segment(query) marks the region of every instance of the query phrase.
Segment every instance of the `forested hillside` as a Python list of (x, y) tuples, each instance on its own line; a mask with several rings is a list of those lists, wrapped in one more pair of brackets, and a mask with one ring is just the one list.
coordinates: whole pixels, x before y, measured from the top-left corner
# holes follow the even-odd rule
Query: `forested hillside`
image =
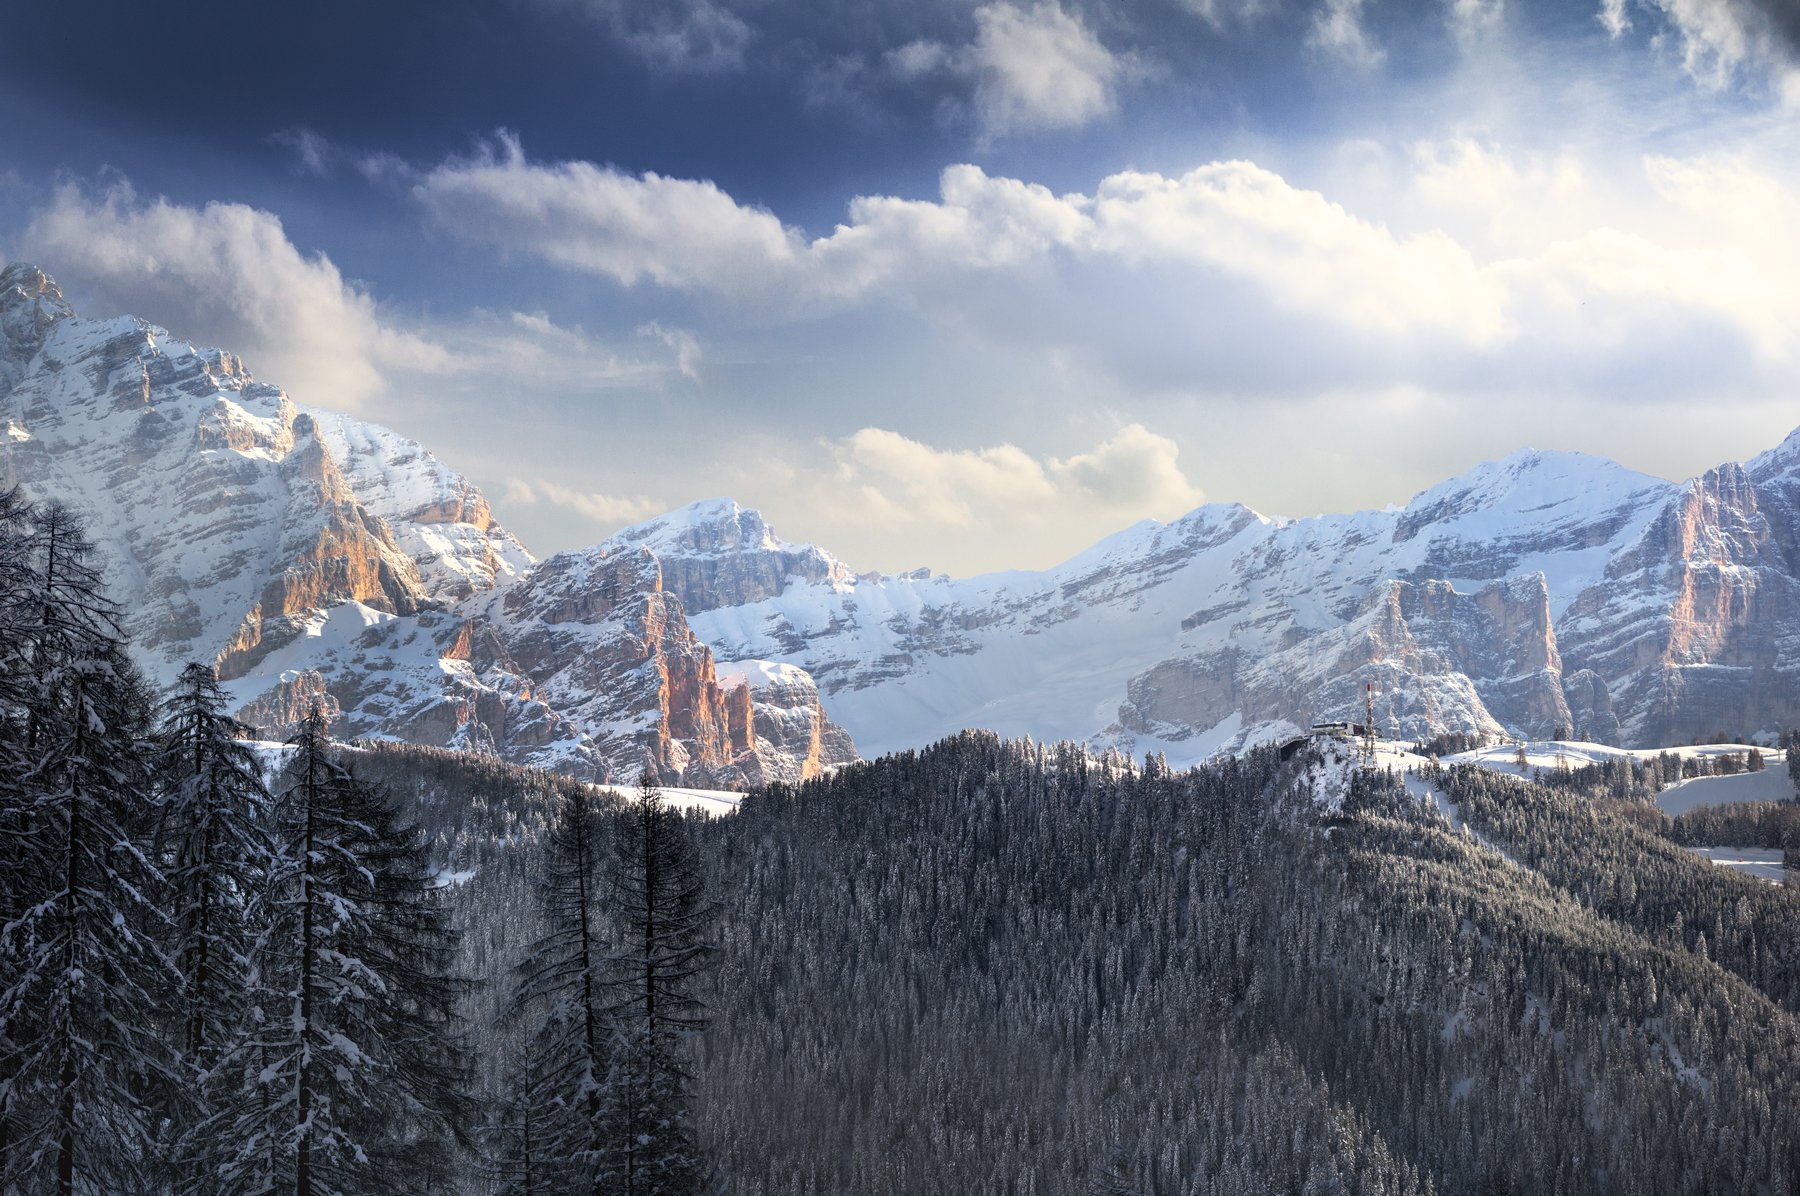
[[(705, 1042), (701, 1106), (719, 1157), (744, 1191), (1241, 1192), (1297, 1191), (1786, 1192), (1795, 1167), (1792, 1114), (1800, 1108), (1800, 1026), (1774, 1002), (1649, 917), (1664, 893), (1705, 903), (1729, 895), (1749, 911), (1726, 924), (1732, 942), (1779, 956), (1799, 912), (1792, 894), (1667, 851), (1605, 815), (1590, 820), (1594, 840), (1609, 842), (1608, 871), (1638, 876), (1639, 918), (1594, 908), (1565, 874), (1537, 874), (1482, 846), (1386, 774), (1354, 774), (1341, 813), (1310, 801), (1309, 783), (1336, 784), (1335, 770), (1285, 768), (1268, 752), (1191, 773), (1095, 768), (1077, 754), (969, 735), (786, 792), (767, 792), (705, 831), (724, 908), (718, 1020)], [(1559, 800), (1518, 782), (1490, 803)], [(1570, 824), (1546, 829), (1580, 846)], [(1756, 916), (1779, 903), (1785, 924)]]
[[(332, 744), (316, 710), (280, 752), (246, 746), (207, 669), (191, 667), (158, 706), (133, 667), (74, 515), (0, 496), (0, 1168), (4, 1196), (207, 1193), (820, 1193), (1791, 1193), (1800, 1163), (1800, 974), (1795, 893), (1715, 867), (1671, 842), (1705, 823), (1642, 816), (1648, 773), (1543, 785), (1466, 766), (1401, 775), (1359, 768), (1346, 748), (1325, 742), (1284, 761), (1270, 748), (1189, 771), (971, 732), (806, 783), (757, 791), (723, 819), (683, 816), (650, 788), (627, 800), (571, 779), (430, 748)], [(1785, 816), (1732, 814), (1760, 835), (1784, 834)]]

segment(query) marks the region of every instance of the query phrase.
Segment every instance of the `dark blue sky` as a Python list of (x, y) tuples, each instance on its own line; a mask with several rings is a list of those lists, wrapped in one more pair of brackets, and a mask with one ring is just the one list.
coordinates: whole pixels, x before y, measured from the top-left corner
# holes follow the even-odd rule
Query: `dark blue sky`
[(0, 50), (0, 253), (38, 258), (90, 312), (130, 310), (198, 339), (226, 344), (303, 402), (353, 409), (418, 437), (489, 489), (503, 517), (541, 551), (593, 539), (628, 519), (722, 491), (765, 508), (785, 531), (882, 567), (1044, 563), (1135, 517), (1173, 515), (1205, 495), (1293, 514), (1399, 500), (1448, 472), (1528, 443), (1603, 452), (1657, 473), (1685, 473), (1772, 442), (1800, 419), (1789, 382), (1800, 342), (1793, 131), (1800, 93), (1787, 0), (1409, 0), (916, 0), (517, 0), (377, 3), (34, 6), (11, 12)]

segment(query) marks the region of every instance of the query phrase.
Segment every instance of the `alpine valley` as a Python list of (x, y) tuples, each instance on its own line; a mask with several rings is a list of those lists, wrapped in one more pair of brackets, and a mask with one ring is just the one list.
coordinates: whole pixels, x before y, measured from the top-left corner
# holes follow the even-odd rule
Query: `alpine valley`
[(16, 263), (0, 274), (0, 478), (84, 512), (110, 566), (132, 640), (160, 682), (194, 659), (214, 664), (248, 723), (281, 737), (320, 696), (341, 735), (464, 749), (582, 776), (733, 788), (810, 778), (858, 758), (926, 744), (970, 727), (1165, 756), (1179, 766), (1295, 733), (1315, 721), (1359, 716), (1372, 687), (1377, 724), (1394, 737), (1568, 735), (1631, 747), (1683, 742), (1721, 731), (1770, 734), (1800, 719), (1800, 431), (1758, 458), (1675, 484), (1581, 453), (1521, 451), (1424, 491), (1402, 508), (1287, 520), (1226, 503), (1126, 529), (1051, 570), (973, 576), (859, 573), (820, 547), (784, 543), (756, 511), (715, 499), (624, 530), (594, 548), (538, 560), (498, 523), (480, 491), (414, 441), (342, 414), (299, 405), (224, 350), (197, 347), (138, 317), (78, 317), (44, 271)]

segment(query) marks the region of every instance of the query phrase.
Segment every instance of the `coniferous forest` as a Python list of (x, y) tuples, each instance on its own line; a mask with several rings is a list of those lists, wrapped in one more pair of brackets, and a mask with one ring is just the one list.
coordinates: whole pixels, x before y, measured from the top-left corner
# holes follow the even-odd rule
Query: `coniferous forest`
[[(1539, 784), (1461, 766), (1406, 779), (1307, 750), (1285, 762), (1271, 749), (1186, 772), (973, 732), (803, 784), (750, 793), (734, 816), (708, 820), (673, 811), (651, 787), (625, 799), (563, 777), (403, 744), (335, 744), (319, 711), (281, 748), (247, 743), (209, 669), (196, 665), (158, 695), (134, 669), (76, 515), (0, 495), (0, 1194), (978, 1193), (1793, 1193), (1800, 1170), (1800, 902), (1791, 891), (1717, 867), (1679, 847), (1704, 828), (1645, 814), (1642, 776)], [(1737, 813), (1743, 835), (1785, 835), (1785, 815)]]

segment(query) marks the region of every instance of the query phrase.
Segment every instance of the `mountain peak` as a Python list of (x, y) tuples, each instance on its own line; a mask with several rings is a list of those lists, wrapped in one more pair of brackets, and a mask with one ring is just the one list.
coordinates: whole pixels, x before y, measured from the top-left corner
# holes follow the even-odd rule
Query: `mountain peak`
[(35, 265), (23, 262), (13, 262), (0, 269), (0, 352), (10, 351), (13, 355), (34, 352), (41, 343), (44, 333), (58, 320), (75, 315), (54, 279)]
[(733, 499), (723, 497), (697, 501), (619, 531), (611, 539), (614, 543), (646, 546), (658, 554), (707, 555), (779, 550), (785, 547), (757, 510), (743, 507)]
[(1399, 537), (1404, 539), (1420, 526), (1479, 515), (1498, 519), (1545, 520), (1553, 510), (1568, 514), (1608, 510), (1632, 503), (1642, 494), (1673, 489), (1670, 482), (1637, 472), (1604, 457), (1575, 451), (1521, 449), (1497, 460), (1482, 463), (1413, 497), (1400, 514)]

